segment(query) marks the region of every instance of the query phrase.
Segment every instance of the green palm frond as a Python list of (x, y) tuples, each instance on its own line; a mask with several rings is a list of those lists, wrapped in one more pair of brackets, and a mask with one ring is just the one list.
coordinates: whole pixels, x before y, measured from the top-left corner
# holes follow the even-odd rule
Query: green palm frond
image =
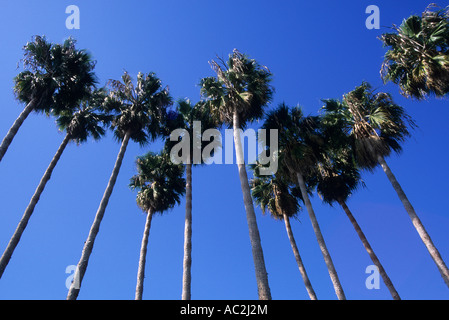
[(185, 180), (183, 177), (184, 169), (183, 165), (176, 165), (171, 162), (168, 155), (162, 152), (158, 154), (150, 152), (136, 159), (137, 174), (130, 179), (130, 188), (137, 191), (136, 202), (141, 209), (146, 212), (151, 208), (156, 213), (162, 213), (172, 208), (176, 205), (180, 203), (181, 199), (185, 192)]

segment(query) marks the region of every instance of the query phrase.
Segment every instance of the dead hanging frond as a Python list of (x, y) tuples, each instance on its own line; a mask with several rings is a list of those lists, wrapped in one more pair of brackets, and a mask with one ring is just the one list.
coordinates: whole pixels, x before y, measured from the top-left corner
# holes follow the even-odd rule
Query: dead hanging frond
[(430, 3), (426, 8), (422, 14), (422, 18), (428, 20), (426, 21), (431, 22), (434, 18), (436, 23), (437, 22), (441, 21), (441, 18), (447, 19), (449, 18), (449, 14), (448, 10), (449, 6), (447, 6), (443, 8), (435, 3)]
[(125, 92), (125, 85), (118, 80), (110, 79), (109, 79), (107, 83), (107, 87), (108, 86), (115, 91)]
[(238, 73), (244, 73), (245, 71), (244, 64), (243, 62), (245, 58), (245, 56), (236, 49), (234, 49), (232, 55), (230, 59), (231, 61), (232, 69), (233, 69)]
[(211, 68), (215, 72), (220, 83), (222, 83), (226, 89), (228, 103), (222, 103), (222, 108), (226, 109), (220, 117), (223, 121), (231, 122), (234, 109), (237, 105), (237, 110), (242, 110), (241, 105), (249, 104), (250, 94), (246, 92), (240, 94), (228, 75), (232, 72), (235, 75), (244, 73), (245, 72), (243, 60), (245, 56), (235, 49), (234, 50), (227, 64), (222, 57), (217, 56), (216, 60), (209, 61)]
[(229, 88), (233, 88), (233, 85), (229, 80), (227, 76), (227, 72), (229, 71), (228, 67), (222, 58), (221, 58), (217, 56), (217, 58), (218, 62), (214, 60), (209, 61), (209, 65), (210, 65), (212, 69), (217, 75), (218, 80), (224, 84), (226, 88), (231, 89)]

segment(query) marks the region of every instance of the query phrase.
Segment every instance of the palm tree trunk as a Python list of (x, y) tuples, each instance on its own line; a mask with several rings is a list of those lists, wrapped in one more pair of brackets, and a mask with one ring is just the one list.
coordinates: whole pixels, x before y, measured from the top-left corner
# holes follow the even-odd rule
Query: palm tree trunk
[(0, 259), (0, 278), (1, 278), (6, 267), (10, 260), (15, 249), (18, 244), (23, 233), (30, 219), (36, 205), (39, 200), (41, 195), (44, 190), (45, 186), (50, 179), (53, 171), (70, 139), (69, 135), (67, 134), (62, 142), (53, 158), (41, 179), (39, 184), (34, 193), (10, 241), (1, 258)]
[(183, 276), (182, 300), (191, 300), (191, 267), (192, 259), (191, 255), (192, 249), (192, 164), (188, 163), (186, 166), (186, 208), (185, 221), (184, 244)]
[(74, 276), (74, 281), (70, 288), (67, 296), (67, 300), (75, 300), (78, 296), (80, 289), (81, 283), (85, 274), (90, 256), (93, 250), (94, 242), (99, 231), (100, 225), (104, 215), (109, 199), (111, 195), (119, 172), (130, 137), (131, 133), (128, 131), (124, 137), (111, 175), (98, 209), (86, 241), (85, 241), (81, 257), (76, 269)]
[(284, 221), (289, 240), (300, 272), (306, 287), (306, 289), (308, 293), (311, 300), (317, 300), (317, 297), (313, 288), (306, 272), (305, 268), (298, 250), (296, 242), (292, 231), (289, 217), (284, 213), (283, 216)]
[(256, 278), (258, 289), (258, 295), (260, 300), (271, 300), (271, 294), (268, 281), (268, 275), (266, 270), (262, 247), (253, 203), (250, 191), (250, 188), (244, 161), (243, 150), (240, 134), (240, 126), (239, 115), (235, 109), (233, 116), (233, 129), (237, 163), (246, 214), (252, 251), (253, 259), (255, 267)]
[(376, 265), (383, 280), (394, 300), (401, 300), (400, 297), (393, 284), (386, 272), (364, 234), (359, 225), (346, 204), (344, 200), (338, 200), (338, 202), (345, 212), (350, 220), (365, 248), (374, 264)]
[(8, 148), (17, 132), (24, 121), (33, 110), (34, 109), (36, 100), (32, 99), (27, 105), (16, 120), (15, 121), (12, 126), (7, 133), (2, 142), (0, 146), (0, 161), (1, 161)]
[(333, 263), (332, 259), (326, 245), (323, 237), (311, 203), (309, 198), (307, 192), (306, 186), (302, 175), (298, 171), (297, 176), (298, 182), (304, 202), (306, 206), (317, 240), (327, 266), (329, 274), (335, 290), (337, 296), (339, 300), (346, 300), (346, 298)]
[(413, 207), (402, 188), (384, 159), (382, 156), (378, 156), (378, 161), (382, 167), (403, 205), (408, 214), (411, 219), (413, 224), (422, 240), (427, 248), (432, 258), (436, 264), (447, 286), (449, 287), (449, 270), (442, 258), (439, 252), (433, 243), (429, 235), (425, 229), (421, 221), (417, 215)]
[(143, 288), (145, 273), (145, 269), (147, 249), (148, 241), (151, 225), (153, 213), (153, 209), (149, 209), (147, 215), (146, 222), (142, 240), (140, 254), (138, 272), (136, 289), (135, 300), (142, 300)]

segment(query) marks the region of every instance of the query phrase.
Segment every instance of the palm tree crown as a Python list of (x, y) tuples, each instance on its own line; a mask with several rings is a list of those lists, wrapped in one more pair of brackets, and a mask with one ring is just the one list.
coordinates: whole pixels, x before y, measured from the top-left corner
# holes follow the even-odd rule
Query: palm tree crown
[[(202, 156), (210, 156), (202, 153), (207, 144), (203, 142), (202, 137), (205, 131), (209, 129), (218, 129), (222, 124), (219, 119), (212, 117), (205, 101), (200, 101), (194, 104), (188, 99), (181, 99), (177, 102), (176, 111), (170, 111), (170, 114), (167, 118), (166, 124), (164, 127), (166, 131), (166, 135), (170, 135), (175, 129), (183, 129), (188, 133), (190, 142), (189, 159), (187, 157), (183, 157), (185, 164), (192, 164), (194, 165), (203, 164), (206, 159)], [(179, 142), (177, 140), (173, 141), (167, 138), (165, 147), (169, 153), (173, 146)], [(197, 159), (194, 156), (195, 153), (201, 155), (201, 159)], [(199, 122), (199, 126), (194, 127), (194, 122)]]
[(301, 107), (298, 106), (291, 108), (282, 102), (277, 108), (267, 113), (262, 128), (267, 130), (267, 140), (269, 140), (270, 129), (277, 129), (279, 141), (278, 140), (279, 149), (278, 154), (281, 165), (278, 171), (284, 174), (285, 178), (290, 180), (291, 182), (296, 183), (295, 173), (300, 172), (304, 175), (308, 176), (314, 174), (315, 166), (321, 154), (320, 150), (323, 143), (319, 130), (319, 117), (315, 116), (305, 116)]
[(127, 132), (130, 134), (130, 138), (141, 145), (145, 145), (148, 141), (152, 141), (164, 134), (162, 125), (166, 120), (166, 108), (172, 103), (172, 99), (169, 94), (168, 87), (162, 88), (161, 80), (153, 73), (146, 74), (138, 73), (136, 85), (133, 84), (131, 76), (126, 72), (122, 76), (122, 81), (110, 80), (109, 83), (111, 90), (109, 95), (105, 100), (105, 108), (115, 114), (111, 126), (117, 139), (122, 141)]
[(145, 155), (137, 158), (136, 162), (138, 174), (131, 178), (130, 188), (138, 190), (137, 201), (138, 206), (146, 213), (151, 209), (154, 213), (162, 213), (180, 203), (181, 196), (185, 193), (185, 179), (183, 178), (184, 170), (184, 166), (180, 164), (176, 165), (171, 162), (169, 156), (165, 153), (155, 154), (150, 152)]
[(399, 153), (402, 151), (401, 143), (410, 136), (410, 130), (416, 127), (415, 123), (402, 107), (396, 104), (388, 93), (381, 92), (375, 93), (369, 84), (365, 82), (344, 96), (342, 101), (334, 100), (325, 100), (325, 104), (323, 107), (327, 115), (324, 121), (329, 121), (338, 122), (342, 131), (350, 137), (352, 146), (358, 166), (370, 170), (378, 166), (378, 156), (386, 157), (390, 155), (392, 151)]
[(383, 34), (380, 38), (383, 42), (384, 46), (389, 47), (384, 60), (381, 71), (381, 75), (385, 82), (392, 81), (399, 85), (402, 94), (407, 97), (411, 97), (421, 99), (427, 95), (444, 96), (449, 92), (449, 15), (448, 8), (436, 10), (433, 10), (434, 5), (430, 5), (422, 14), (421, 16), (413, 15), (403, 21), (399, 27), (393, 26), (394, 32)]
[(344, 154), (342, 159), (340, 154), (340, 158), (336, 158), (338, 156), (326, 159), (325, 163), (322, 162), (318, 164), (320, 173), (315, 176), (316, 182), (311, 181), (311, 185), (316, 184), (316, 191), (324, 202), (332, 206), (334, 202), (345, 201), (360, 187), (365, 185), (361, 179), (361, 175), (354, 163), (347, 159)]
[(218, 77), (208, 77), (201, 80), (201, 93), (207, 98), (211, 113), (214, 117), (232, 126), (234, 110), (238, 113), (240, 121), (240, 125), (243, 129), (247, 123), (259, 119), (263, 116), (263, 107), (271, 101), (274, 90), (270, 85), (271, 79), (271, 72), (265, 67), (260, 65), (254, 60), (234, 49), (227, 62), (221, 59), (217, 61), (213, 60), (210, 62), (211, 66), (216, 73)]
[(56, 114), (65, 109), (76, 108), (79, 101), (89, 97), (91, 88), (95, 85), (97, 81), (94, 73), (95, 63), (91, 58), (90, 54), (85, 50), (79, 50), (75, 48), (76, 41), (71, 38), (67, 39), (63, 44), (53, 44), (47, 41), (45, 37), (35, 36), (32, 41), (27, 43), (24, 47), (24, 57), (22, 61), (25, 70), (17, 75), (14, 80), (15, 84), (14, 91), (18, 100), (27, 104), (34, 99), (36, 100), (34, 107), (35, 111), (48, 113), (51, 111)]
[(84, 50), (76, 50), (74, 40), (70, 38), (62, 44), (51, 44), (43, 37), (36, 36), (24, 48), (24, 54), (23, 65), (25, 70), (18, 74), (14, 80), (14, 91), (17, 99), (27, 105), (15, 121), (0, 144), (0, 162), (24, 121), (32, 111), (43, 112), (47, 115), (59, 115), (62, 111), (70, 113), (77, 108), (80, 102), (89, 98), (92, 90), (95, 88), (96, 78), (93, 71), (95, 64), (88, 53)]
[(252, 166), (256, 178), (251, 180), (252, 188), (252, 195), (255, 201), (261, 208), (263, 213), (264, 213), (268, 210), (273, 218), (282, 220), (285, 213), (289, 218), (296, 216), (300, 209), (298, 198), (301, 198), (298, 189), (290, 186), (279, 178), (272, 176), (259, 176), (254, 169), (254, 166)]
[(89, 99), (81, 102), (75, 110), (71, 111), (66, 110), (61, 111), (56, 121), (60, 130), (65, 130), (70, 139), (78, 144), (85, 142), (90, 135), (95, 140), (99, 140), (106, 132), (105, 128), (109, 126), (112, 119), (112, 116), (106, 113), (102, 107), (103, 102), (106, 94), (104, 89), (94, 90)]

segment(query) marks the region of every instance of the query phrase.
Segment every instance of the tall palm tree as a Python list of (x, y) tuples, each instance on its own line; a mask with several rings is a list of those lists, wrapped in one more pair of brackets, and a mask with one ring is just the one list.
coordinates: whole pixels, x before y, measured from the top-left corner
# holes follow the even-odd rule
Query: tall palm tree
[(72, 300), (76, 299), (79, 293), (81, 284), (84, 276), (97, 234), (116, 181), (126, 150), (129, 140), (136, 142), (143, 146), (149, 141), (158, 138), (163, 132), (161, 125), (165, 122), (166, 112), (166, 107), (170, 105), (172, 100), (168, 92), (168, 88), (163, 88), (161, 82), (154, 73), (145, 74), (139, 73), (137, 77), (136, 85), (133, 84), (130, 76), (126, 71), (122, 76), (122, 81), (111, 80), (109, 83), (111, 90), (104, 102), (105, 109), (113, 113), (112, 126), (116, 138), (121, 142), (121, 146), (107, 186), (101, 201), (82, 251), (81, 257), (74, 275), (74, 279), (68, 293), (67, 299)]
[[(183, 129), (187, 132), (189, 139), (189, 151), (188, 155), (183, 155), (186, 173), (186, 196), (185, 219), (184, 246), (182, 300), (191, 300), (191, 284), (192, 244), (192, 166), (197, 165), (204, 164), (203, 152), (204, 146), (202, 140), (202, 136), (205, 130), (218, 128), (221, 124), (218, 120), (211, 117), (205, 106), (205, 103), (201, 101), (193, 105), (189, 99), (178, 100), (176, 113), (167, 126), (170, 129)], [(167, 138), (166, 146), (167, 152), (171, 151), (174, 144), (178, 142)]]
[(449, 271), (446, 265), (408, 198), (385, 160), (392, 152), (400, 153), (402, 149), (401, 143), (410, 135), (410, 129), (415, 127), (413, 120), (408, 116), (403, 108), (394, 103), (390, 95), (382, 92), (375, 93), (367, 82), (365, 82), (344, 96), (341, 102), (326, 104), (326, 111), (340, 121), (344, 132), (349, 136), (352, 141), (354, 155), (358, 166), (363, 169), (372, 170), (380, 165), (390, 181), (419, 235), (440, 271), (445, 282), (449, 287)]
[(183, 165), (171, 162), (168, 154), (163, 152), (156, 154), (150, 152), (136, 159), (138, 175), (132, 176), (130, 186), (133, 190), (137, 189), (138, 191), (136, 200), (138, 205), (147, 215), (145, 227), (142, 240), (139, 262), (135, 300), (142, 300), (143, 289), (146, 259), (148, 241), (152, 218), (155, 213), (162, 214), (169, 209), (180, 203), (180, 197), (185, 194), (186, 184), (183, 174), (184, 170)]
[(316, 294), (312, 286), (301, 257), (293, 234), (290, 222), (290, 218), (296, 216), (300, 209), (298, 201), (299, 196), (291, 193), (295, 193), (290, 186), (275, 176), (262, 176), (257, 174), (258, 168), (258, 164), (250, 165), (255, 177), (252, 181), (252, 189), (251, 189), (254, 200), (261, 208), (264, 215), (267, 209), (273, 218), (283, 220), (285, 225), (287, 234), (301, 275), (305, 284), (309, 296), (311, 300), (317, 300)]
[(10, 260), (15, 249), (19, 242), (21, 237), (42, 194), (47, 183), (50, 179), (53, 171), (66, 147), (70, 141), (74, 142), (78, 144), (85, 142), (90, 135), (93, 139), (98, 140), (104, 135), (105, 131), (104, 127), (108, 125), (109, 117), (102, 112), (99, 108), (97, 102), (102, 95), (102, 90), (94, 92), (90, 100), (81, 102), (78, 107), (74, 112), (68, 110), (62, 111), (57, 119), (57, 122), (61, 131), (65, 131), (66, 135), (40, 181), (9, 243), (0, 259), (0, 279)]
[(328, 250), (312, 205), (309, 196), (310, 186), (307, 185), (307, 180), (316, 173), (317, 164), (323, 152), (322, 148), (323, 142), (319, 132), (319, 121), (318, 117), (310, 116), (305, 117), (300, 107), (289, 108), (286, 104), (281, 104), (275, 109), (269, 112), (265, 118), (262, 128), (270, 132), (270, 128), (278, 131), (279, 145), (278, 144), (279, 165), (278, 172), (287, 182), (288, 180), (298, 185), (312, 224), (312, 226), (325, 262), (338, 299), (342, 300), (346, 299), (344, 292), (330, 254)]
[(23, 66), (25, 70), (19, 73), (14, 80), (14, 91), (17, 99), (25, 104), (26, 106), (7, 133), (0, 145), (0, 161), (1, 161), (13, 139), (22, 124), (33, 110), (37, 113), (56, 114), (63, 110), (76, 108), (80, 100), (88, 97), (90, 88), (97, 82), (93, 71), (95, 66), (89, 53), (75, 48), (76, 41), (70, 37), (62, 44), (53, 44), (47, 41), (45, 37), (36, 36), (24, 46)]
[(234, 129), (234, 141), (236, 153), (236, 158), (246, 214), (257, 282), (259, 300), (271, 300), (271, 295), (262, 247), (249, 185), (245, 164), (240, 133), (242, 128), (245, 128), (247, 124), (262, 117), (264, 113), (264, 107), (271, 101), (273, 90), (270, 84), (271, 80), (271, 74), (267, 68), (260, 65), (254, 60), (234, 49), (226, 62), (221, 59), (210, 61), (212, 69), (216, 72), (216, 77), (207, 77), (200, 81), (202, 95), (206, 97), (212, 116), (219, 118)]
[[(370, 244), (357, 221), (348, 207), (347, 202), (351, 195), (360, 187), (366, 186), (361, 179), (361, 174), (355, 163), (350, 146), (350, 142), (346, 135), (342, 134), (341, 127), (333, 128), (339, 121), (332, 116), (325, 113), (322, 117), (322, 130), (326, 144), (326, 152), (318, 165), (318, 172), (313, 178), (316, 189), (323, 202), (333, 206), (336, 202), (340, 205), (348, 217), (370, 258), (377, 267), (384, 282), (395, 300), (400, 300), (400, 297), (392, 282)], [(325, 105), (329, 104), (336, 103), (336, 100), (326, 100)]]
[(389, 48), (385, 55), (381, 70), (381, 76), (385, 82), (391, 81), (399, 85), (402, 94), (407, 97), (422, 99), (429, 95), (440, 97), (445, 96), (449, 91), (449, 12), (448, 8), (434, 10), (434, 4), (428, 6), (421, 16), (413, 15), (404, 20), (400, 26), (392, 26), (393, 32), (385, 33), (379, 36), (385, 47)]

